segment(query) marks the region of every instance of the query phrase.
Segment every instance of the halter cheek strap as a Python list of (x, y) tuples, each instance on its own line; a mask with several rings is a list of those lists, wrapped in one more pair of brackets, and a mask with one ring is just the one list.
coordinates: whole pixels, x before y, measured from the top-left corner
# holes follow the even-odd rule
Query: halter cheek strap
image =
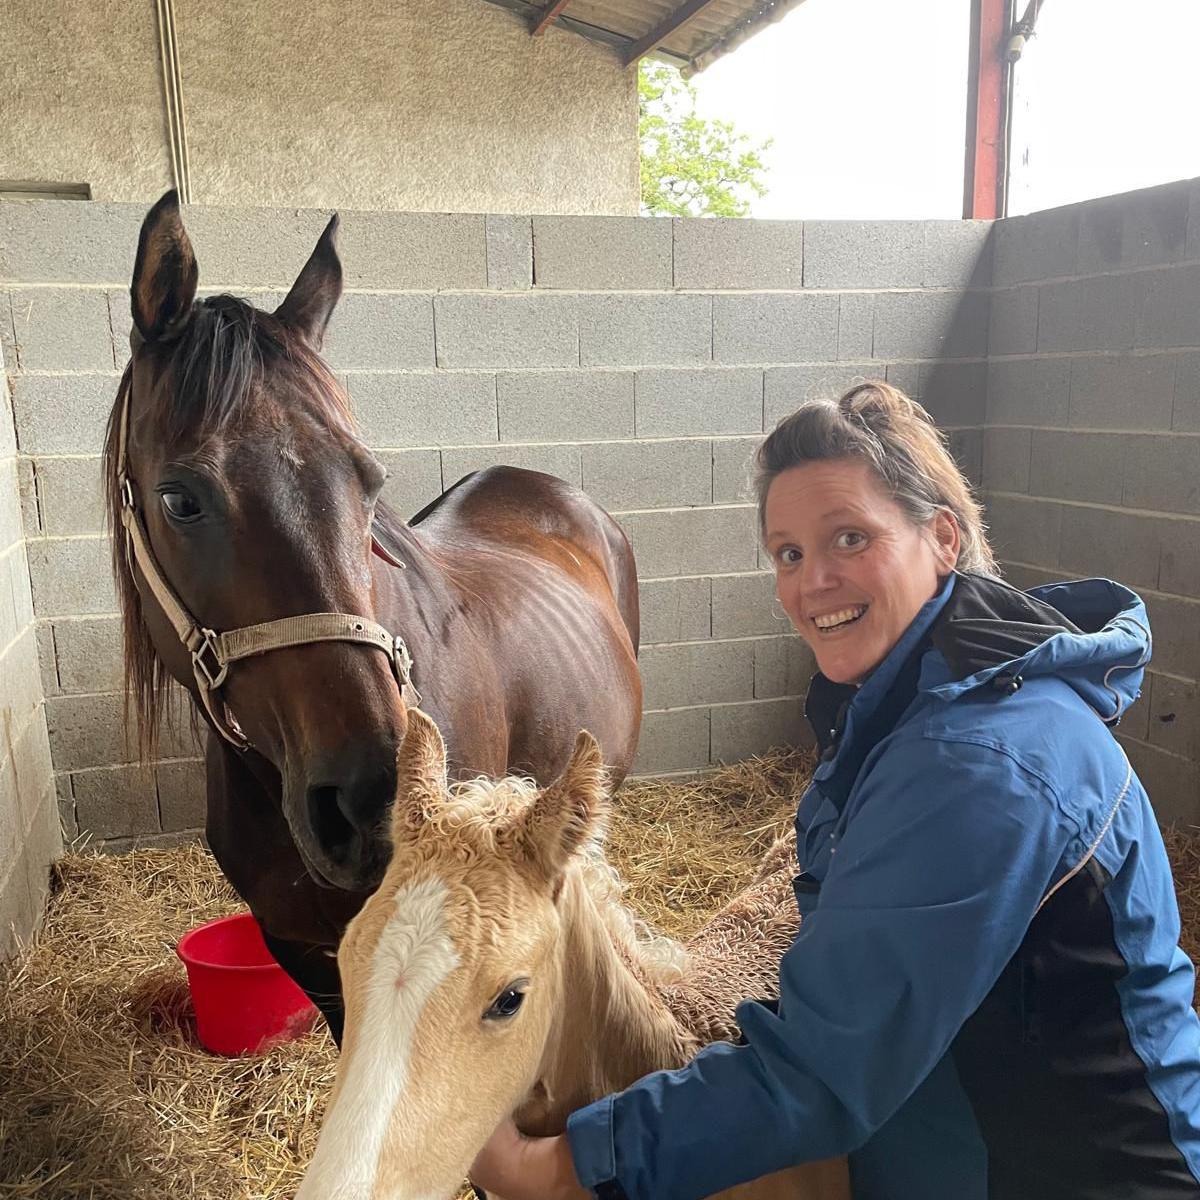
[[(191, 658), (198, 695), (214, 728), (235, 748), (245, 751), (251, 743), (219, 693), (233, 663), (276, 650), (320, 642), (343, 641), (367, 645), (386, 653), (404, 705), (418, 707), (422, 698), (411, 680), (412, 659), (404, 640), (368, 618), (349, 614), (326, 612), (294, 616), (219, 633), (196, 622), (166, 579), (153, 554), (126, 465), (131, 383), (122, 402), (117, 452), (117, 464), (126, 557), (132, 571), (135, 566)], [(392, 565), (405, 566), (372, 536), (372, 551)]]

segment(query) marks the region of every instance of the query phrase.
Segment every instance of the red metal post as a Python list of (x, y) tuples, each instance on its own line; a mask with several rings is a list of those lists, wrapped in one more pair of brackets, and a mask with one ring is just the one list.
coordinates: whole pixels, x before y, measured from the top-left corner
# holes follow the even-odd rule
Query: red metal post
[(988, 219), (1004, 216), (1008, 165), (1009, 93), (1011, 70), (1006, 58), (1007, 40), (1012, 16), (1012, 0), (972, 0), (963, 218)]

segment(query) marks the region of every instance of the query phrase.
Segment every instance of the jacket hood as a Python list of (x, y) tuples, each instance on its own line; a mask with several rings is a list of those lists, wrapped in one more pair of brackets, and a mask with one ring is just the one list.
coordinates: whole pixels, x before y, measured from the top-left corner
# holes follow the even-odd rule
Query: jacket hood
[(1047, 585), (1024, 592), (1002, 581), (985, 576), (961, 574), (931, 630), (933, 644), (950, 671), (948, 680), (943, 669), (940, 678), (923, 677), (921, 687), (946, 700), (985, 684), (1014, 691), (1025, 679), (1051, 674), (1068, 683), (1105, 722), (1115, 722), (1137, 698), (1151, 651), (1151, 634), (1143, 600), (1125, 586), (1102, 578)]

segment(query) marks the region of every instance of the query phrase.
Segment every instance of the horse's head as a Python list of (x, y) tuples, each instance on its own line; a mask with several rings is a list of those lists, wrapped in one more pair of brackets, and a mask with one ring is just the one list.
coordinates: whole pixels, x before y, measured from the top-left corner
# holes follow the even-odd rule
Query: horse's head
[(492, 1129), (528, 1097), (552, 1050), (555, 1016), (563, 1002), (563, 879), (577, 851), (596, 835), (605, 812), (604, 772), (597, 743), (582, 733), (563, 776), (543, 791), (524, 781), (461, 784), (447, 792), (444, 746), (434, 723), (414, 709), (401, 753), (393, 827), (394, 852), (382, 885), (349, 926), (337, 954), (346, 1004), (346, 1031), (337, 1079), (316, 1152), (297, 1200), (368, 1200), (452, 1197)]
[[(142, 559), (127, 561), (121, 527), (124, 502), (131, 500), (139, 515), (149, 557), (196, 627), (224, 632), (314, 612), (375, 615), (371, 527), (385, 471), (355, 435), (343, 391), (319, 356), (324, 331), (341, 293), (341, 268), (335, 245), (337, 218), (332, 219), (282, 305), (268, 314), (228, 295), (196, 300), (198, 268), (173, 192), (149, 212), (142, 227), (132, 285), (132, 355), (109, 426), (106, 454), (110, 522), (116, 535), (114, 559), (125, 622), (127, 677), (138, 712), (143, 748), (153, 744), (160, 694), (168, 673), (196, 693), (193, 662)], [(388, 657), (358, 643), (334, 640), (290, 645), (233, 664), (218, 696), (254, 746), (281, 774), (285, 812), (295, 841), (315, 879), (363, 891), (379, 881), (387, 857), (386, 814), (395, 792), (395, 756), (405, 717)], [(131, 488), (122, 489), (122, 466)]]

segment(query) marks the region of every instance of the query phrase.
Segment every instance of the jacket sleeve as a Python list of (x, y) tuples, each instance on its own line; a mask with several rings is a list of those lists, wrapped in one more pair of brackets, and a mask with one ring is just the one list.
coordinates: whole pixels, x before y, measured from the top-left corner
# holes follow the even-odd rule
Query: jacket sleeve
[(1078, 834), (1047, 785), (997, 747), (918, 738), (887, 753), (864, 780), (844, 836), (835, 849), (819, 900), (782, 962), (779, 1015), (751, 1002), (737, 1012), (746, 1045), (710, 1045), (682, 1070), (656, 1073), (572, 1115), (567, 1131), (579, 1179), (601, 1197), (626, 1195), (630, 1200), (694, 1200), (797, 1163), (845, 1154), (862, 1145), (927, 1077), (1015, 953), (1071, 839)]

